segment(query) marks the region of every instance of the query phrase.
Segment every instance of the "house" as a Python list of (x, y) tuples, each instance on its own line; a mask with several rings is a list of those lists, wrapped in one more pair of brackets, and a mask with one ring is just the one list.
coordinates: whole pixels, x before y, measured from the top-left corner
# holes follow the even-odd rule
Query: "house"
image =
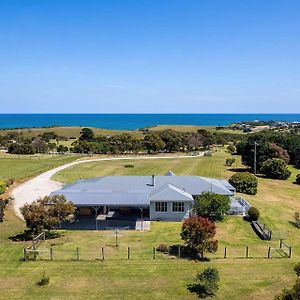
[(77, 209), (77, 213), (80, 217), (81, 215), (98, 217), (101, 216), (105, 219), (112, 216), (116, 213), (131, 215), (142, 216), (150, 220), (179, 221), (189, 217), (190, 211), (193, 205), (195, 196), (200, 195), (204, 192), (211, 192), (223, 195), (233, 196), (236, 189), (227, 182), (229, 181), (196, 176), (176, 176), (171, 170), (163, 176), (110, 176), (100, 177), (78, 181), (72, 184), (66, 185), (61, 189), (54, 192), (50, 195), (64, 195), (66, 199), (73, 202)]

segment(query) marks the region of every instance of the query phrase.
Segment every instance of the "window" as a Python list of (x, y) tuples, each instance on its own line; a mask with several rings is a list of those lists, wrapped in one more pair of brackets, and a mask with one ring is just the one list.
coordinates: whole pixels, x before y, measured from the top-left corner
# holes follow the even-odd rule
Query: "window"
[(172, 208), (173, 212), (184, 212), (184, 202), (172, 202)]
[(167, 202), (155, 202), (155, 211), (158, 212), (167, 212)]

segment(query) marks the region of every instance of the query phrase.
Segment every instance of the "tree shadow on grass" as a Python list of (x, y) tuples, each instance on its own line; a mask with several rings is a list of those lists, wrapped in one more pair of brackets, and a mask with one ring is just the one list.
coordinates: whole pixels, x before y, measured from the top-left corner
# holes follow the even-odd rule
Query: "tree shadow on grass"
[[(37, 235), (35, 234), (33, 235), (32, 231), (28, 230), (26, 230), (23, 232), (9, 237), (9, 239), (15, 242), (21, 242), (32, 241), (34, 235), (35, 236)], [(45, 231), (46, 239), (48, 239), (46, 240), (59, 238), (63, 236), (63, 233), (58, 231), (47, 231), (46, 233)]]
[(190, 248), (190, 247), (178, 244), (174, 244), (176, 245), (171, 245), (169, 248), (169, 255), (178, 257), (184, 259), (200, 261), (210, 261), (210, 259), (206, 257), (201, 258), (199, 254)]
[(295, 221), (290, 221), (288, 222), (297, 228), (300, 229), (299, 223), (298, 225)]
[(228, 171), (239, 173), (246, 172), (250, 172), (251, 170), (251, 168), (244, 167), (240, 167), (238, 168), (228, 168)]

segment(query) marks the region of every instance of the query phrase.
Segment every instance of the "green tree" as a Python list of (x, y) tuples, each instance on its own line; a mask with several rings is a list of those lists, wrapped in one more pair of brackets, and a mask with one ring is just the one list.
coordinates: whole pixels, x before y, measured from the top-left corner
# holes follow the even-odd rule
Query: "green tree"
[(44, 132), (41, 136), (41, 137), (43, 141), (48, 142), (53, 139), (56, 139), (58, 137), (56, 133), (52, 131), (50, 132)]
[(149, 153), (153, 152), (156, 153), (159, 151), (164, 150), (166, 145), (165, 144), (159, 135), (155, 134), (147, 134), (144, 138), (143, 143), (148, 152)]
[(68, 147), (61, 144), (61, 146), (60, 144), (57, 148), (57, 152), (60, 153), (64, 153), (68, 152), (69, 148), (68, 150)]
[(205, 252), (213, 253), (217, 251), (218, 246), (218, 242), (214, 239), (216, 232), (216, 228), (214, 223), (207, 218), (197, 217), (190, 217), (183, 222), (181, 233), (181, 237), (185, 242), (188, 247), (193, 251), (200, 254), (200, 257), (203, 258)]
[(57, 150), (57, 146), (56, 143), (48, 143), (48, 148), (50, 152), (55, 150), (56, 148)]
[(79, 140), (84, 141), (88, 141), (90, 142), (94, 140), (95, 138), (95, 136), (93, 130), (89, 128), (83, 128), (81, 132), (80, 131), (80, 135)]
[(246, 193), (244, 194), (254, 195), (257, 193), (257, 189), (258, 183), (256, 176), (253, 175), (248, 172), (244, 172), (240, 173), (236, 173), (230, 177), (229, 182), (233, 187), (235, 187), (237, 192)]
[(283, 160), (278, 158), (272, 158), (274, 159), (269, 159), (265, 161), (262, 165), (261, 170), (262, 174), (265, 174), (268, 178), (285, 180), (289, 178), (291, 174), (291, 171), (289, 171), (287, 163)]
[(257, 135), (251, 137), (244, 143), (242, 148), (238, 147), (239, 148), (237, 152), (241, 151), (242, 158), (242, 162), (253, 169), (254, 163), (254, 143), (258, 141), (257, 150), (257, 154), (256, 156), (257, 160), (256, 164), (259, 171), (262, 165), (267, 159), (278, 158), (282, 159), (287, 163), (289, 162), (290, 158), (288, 151), (273, 141), (275, 137), (264, 136)]
[(211, 297), (215, 296), (219, 288), (219, 273), (217, 269), (213, 267), (209, 267), (200, 272), (196, 277), (196, 278), (193, 283), (188, 285), (188, 289), (191, 293), (195, 293), (199, 298), (204, 298)]
[(53, 196), (48, 196), (39, 199), (30, 204), (26, 204), (21, 208), (21, 212), (28, 228), (30, 228), (32, 232), (39, 233), (46, 229), (50, 230), (56, 228), (63, 222), (71, 221), (71, 215), (75, 213), (75, 208), (72, 202), (67, 201), (64, 196), (60, 195)]
[(212, 133), (204, 129), (199, 129), (197, 132), (200, 137), (201, 138), (203, 142), (203, 146), (208, 149), (213, 145), (214, 141), (214, 139)]
[(194, 205), (194, 209), (198, 216), (202, 217), (207, 218), (211, 221), (221, 221), (225, 218), (224, 217), (228, 212), (230, 208), (230, 200), (228, 196), (221, 195), (209, 192), (206, 192), (202, 194), (195, 197)]
[(162, 140), (165, 144), (165, 148), (167, 152), (175, 152), (180, 151), (181, 146), (182, 142), (182, 134), (172, 130), (167, 130), (160, 133), (160, 136)]

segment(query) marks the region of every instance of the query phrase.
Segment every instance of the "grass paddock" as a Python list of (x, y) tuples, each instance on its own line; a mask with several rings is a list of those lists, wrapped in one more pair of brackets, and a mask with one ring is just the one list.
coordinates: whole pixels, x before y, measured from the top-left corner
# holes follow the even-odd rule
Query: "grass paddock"
[[(181, 224), (177, 222), (152, 222), (150, 232), (128, 231), (120, 232), (118, 249), (114, 245), (115, 238), (112, 231), (64, 231), (60, 237), (39, 245), (41, 249), (53, 248), (54, 261), (38, 260), (34, 262), (24, 262), (20, 260), (23, 249), (29, 242), (14, 242), (9, 238), (24, 231), (24, 223), (14, 215), (11, 207), (7, 210), (6, 219), (0, 226), (0, 299), (179, 299), (196, 299), (195, 295), (189, 293), (186, 287), (194, 278), (198, 271), (208, 266), (216, 266), (220, 273), (220, 288), (216, 299), (271, 299), (285, 287), (290, 287), (294, 283), (293, 265), (300, 260), (299, 230), (290, 223), (296, 210), (300, 210), (300, 187), (289, 181), (281, 181), (259, 178), (258, 194), (254, 196), (243, 196), (261, 211), (261, 221), (273, 230), (273, 240), (269, 242), (259, 240), (248, 223), (238, 216), (227, 217), (225, 221), (217, 224), (217, 238), (219, 242), (218, 253), (209, 255), (210, 262), (198, 262), (157, 254), (155, 261), (152, 256), (152, 249), (160, 243), (172, 245), (182, 243), (179, 236)], [(179, 175), (187, 174), (226, 178), (233, 174), (224, 164), (229, 155), (221, 148), (210, 157), (204, 157), (185, 159), (103, 162), (82, 164), (66, 169), (55, 175), (55, 179), (70, 183), (80, 177), (86, 178), (111, 174), (127, 175), (140, 174), (147, 175), (164, 173), (170, 169)], [(293, 247), (292, 259), (283, 258), (279, 259), (274, 251), (274, 259), (266, 259), (268, 247), (277, 248), (280, 237)], [(50, 286), (39, 287), (35, 284), (43, 275), (44, 270), (50, 278)], [(16, 171), (21, 178), (29, 175), (27, 170)], [(244, 259), (246, 245), (249, 246), (250, 258)], [(101, 247), (105, 247), (105, 261), (101, 261)], [(131, 260), (127, 259), (127, 246), (131, 246)], [(80, 260), (76, 262), (76, 246), (80, 251)], [(222, 258), (225, 245), (228, 250), (226, 259)], [(240, 161), (238, 157), (233, 168), (240, 168)], [(134, 164), (134, 168), (125, 168), (124, 164)], [(7, 166), (12, 169), (17, 168), (17, 163)]]

